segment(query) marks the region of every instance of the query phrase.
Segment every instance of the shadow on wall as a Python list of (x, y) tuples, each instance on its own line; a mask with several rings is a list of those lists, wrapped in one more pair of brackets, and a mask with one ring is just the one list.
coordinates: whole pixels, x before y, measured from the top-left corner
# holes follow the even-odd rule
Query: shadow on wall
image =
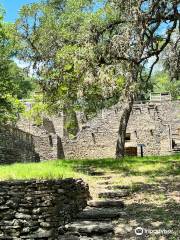
[(0, 164), (11, 164), (17, 162), (39, 162), (40, 158), (39, 153), (35, 151), (35, 147), (33, 143), (33, 136), (30, 134), (22, 131), (9, 125), (1, 125), (0, 128)]
[(63, 146), (61, 139), (58, 135), (57, 137), (57, 155), (58, 159), (64, 159), (65, 157)]

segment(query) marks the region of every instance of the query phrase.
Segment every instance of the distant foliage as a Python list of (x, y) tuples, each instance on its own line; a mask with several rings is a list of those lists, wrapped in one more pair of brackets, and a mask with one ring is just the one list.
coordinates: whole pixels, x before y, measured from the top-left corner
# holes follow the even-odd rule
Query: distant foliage
[(171, 79), (171, 78), (168, 72), (163, 70), (163, 71), (158, 72), (156, 73), (152, 76), (153, 90), (155, 92), (170, 92), (172, 96), (173, 99), (179, 99), (180, 97), (180, 81), (178, 81), (175, 79)]
[(43, 96), (41, 95), (35, 95), (33, 99), (33, 102), (31, 104), (31, 109), (29, 109), (23, 113), (23, 116), (28, 119), (32, 122), (38, 126), (42, 125), (43, 121), (43, 117), (48, 113), (48, 108), (47, 104), (43, 103)]
[(4, 23), (3, 18), (3, 11), (0, 10), (0, 68), (0, 122), (14, 122), (18, 119), (19, 115), (24, 109), (24, 107), (20, 100), (22, 98), (26, 98), (33, 89), (33, 83), (31, 79), (27, 77), (22, 69), (20, 69), (12, 59), (16, 57), (16, 41), (12, 34), (15, 30), (13, 25), (11, 24)]

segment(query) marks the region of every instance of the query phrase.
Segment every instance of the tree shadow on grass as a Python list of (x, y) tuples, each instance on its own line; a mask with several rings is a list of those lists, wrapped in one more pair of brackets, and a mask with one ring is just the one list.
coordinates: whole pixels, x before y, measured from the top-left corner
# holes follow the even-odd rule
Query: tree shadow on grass
[(122, 161), (121, 161), (114, 159), (105, 159), (89, 160), (85, 160), (67, 161), (67, 164), (70, 164), (75, 171), (80, 172), (84, 174), (91, 175), (103, 175), (103, 172), (111, 172), (113, 171), (118, 173), (122, 173), (127, 176), (133, 175), (136, 176), (143, 176), (143, 175), (151, 177), (161, 176), (174, 175), (179, 175), (180, 173), (180, 163), (179, 161), (169, 160), (158, 160), (159, 158), (157, 160), (147, 161), (141, 158), (130, 158), (126, 159), (126, 158)]
[[(180, 211), (180, 207), (179, 203), (180, 199), (179, 193), (178, 193), (180, 185), (178, 179), (169, 178), (165, 178), (156, 182), (156, 184), (141, 184), (139, 189), (132, 195), (130, 197), (129, 201), (127, 200), (125, 211), (126, 215), (119, 219), (118, 225), (121, 226), (119, 233), (119, 238), (122, 239), (163, 239), (174, 240), (178, 239), (180, 234), (179, 229)], [(147, 230), (150, 230), (150, 232), (144, 231), (143, 235), (139, 236), (135, 235), (135, 228), (140, 227)]]
[[(120, 225), (121, 229), (117, 232), (119, 232), (119, 239), (138, 239), (135, 233), (135, 229), (138, 227), (148, 230), (142, 234), (140, 239), (160, 239), (160, 236), (168, 237), (166, 239), (178, 239), (179, 235), (179, 217), (177, 214), (177, 210), (179, 206), (176, 202), (170, 201), (166, 205), (162, 206), (157, 206), (154, 204), (150, 204), (134, 203), (126, 206), (125, 211), (126, 215), (119, 219), (117, 226), (117, 230)], [(166, 231), (171, 232), (166, 236)], [(161, 234), (156, 232), (161, 230)]]

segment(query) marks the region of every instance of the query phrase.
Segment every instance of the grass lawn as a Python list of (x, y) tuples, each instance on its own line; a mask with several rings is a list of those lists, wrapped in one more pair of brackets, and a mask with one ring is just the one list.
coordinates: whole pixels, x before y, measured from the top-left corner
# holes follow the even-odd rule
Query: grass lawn
[(53, 179), (73, 177), (91, 177), (91, 171), (105, 171), (103, 172), (115, 171), (124, 175), (128, 177), (132, 177), (147, 178), (150, 180), (156, 177), (164, 176), (169, 175), (178, 175), (180, 172), (179, 166), (180, 160), (180, 155), (175, 155), (171, 156), (147, 157), (142, 158), (138, 157), (127, 157), (122, 160), (110, 159), (83, 160), (53, 160), (44, 162), (36, 163), (20, 163), (9, 165), (0, 165), (0, 180), (27, 179)]

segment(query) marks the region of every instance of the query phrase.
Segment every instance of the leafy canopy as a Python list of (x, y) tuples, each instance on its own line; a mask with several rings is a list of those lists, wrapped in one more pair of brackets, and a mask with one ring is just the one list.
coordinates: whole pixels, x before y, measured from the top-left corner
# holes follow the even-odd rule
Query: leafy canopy
[(15, 63), (13, 59), (16, 55), (15, 41), (12, 37), (12, 32), (14, 32), (14, 26), (9, 24), (4, 23), (3, 18), (3, 11), (0, 10), (0, 57), (1, 61), (0, 66), (0, 122), (15, 121), (17, 118), (19, 113), (23, 111), (23, 106), (19, 99), (23, 97), (27, 97), (28, 94), (33, 88), (31, 83), (24, 73)]

